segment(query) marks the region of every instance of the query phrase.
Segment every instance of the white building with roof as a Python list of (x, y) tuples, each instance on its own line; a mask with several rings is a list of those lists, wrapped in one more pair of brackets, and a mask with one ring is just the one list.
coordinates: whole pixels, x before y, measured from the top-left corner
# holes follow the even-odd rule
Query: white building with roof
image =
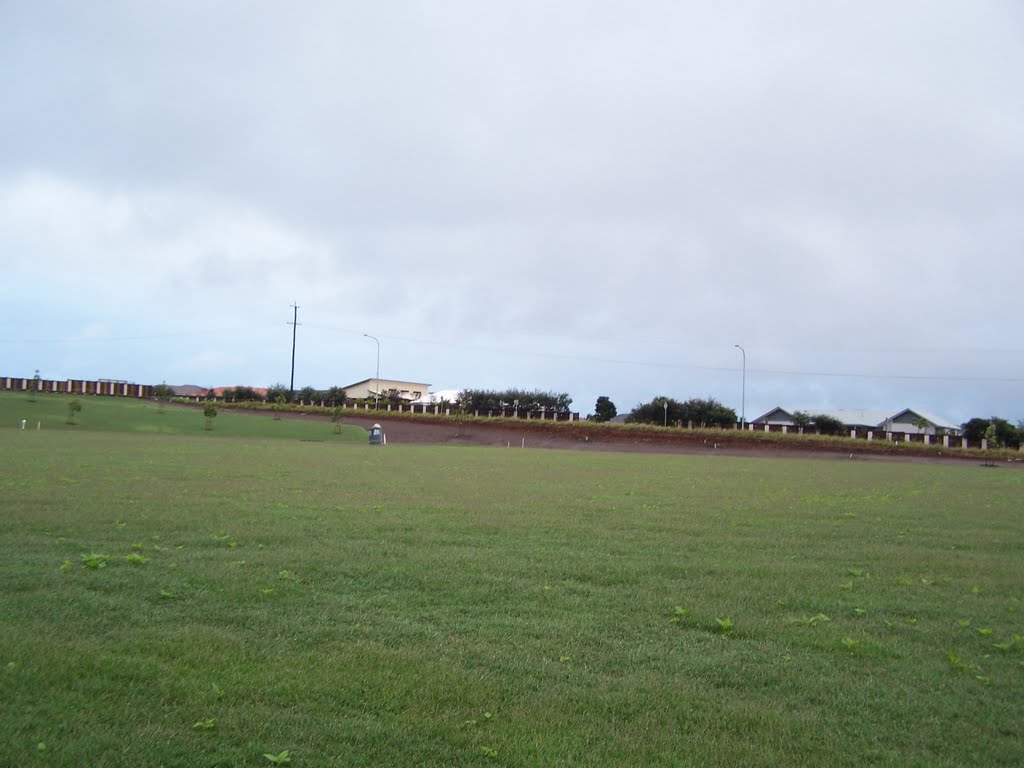
[[(838, 420), (850, 429), (865, 429), (892, 432), (935, 435), (941, 433), (957, 435), (961, 432), (960, 426), (929, 411), (907, 408), (896, 412), (870, 409), (842, 409), (836, 410), (797, 408), (778, 406), (749, 422), (755, 425), (775, 425), (796, 426), (793, 418), (796, 413), (801, 412), (813, 415), (824, 415)], [(918, 426), (921, 420), (927, 423)]]

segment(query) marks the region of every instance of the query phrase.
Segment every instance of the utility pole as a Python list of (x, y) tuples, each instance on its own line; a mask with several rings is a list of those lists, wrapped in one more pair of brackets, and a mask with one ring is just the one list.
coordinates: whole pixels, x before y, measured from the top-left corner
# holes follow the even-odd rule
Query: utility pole
[(746, 363), (745, 350), (741, 345), (735, 344), (734, 347), (740, 350), (742, 354), (742, 383), (741, 406), (741, 429), (746, 429), (745, 414), (745, 373)]
[(286, 324), (291, 324), (293, 327), (293, 339), (291, 361), (290, 397), (290, 401), (294, 399), (294, 382), (295, 360), (296, 335), (298, 322), (297, 321), (297, 311), (299, 307), (296, 303), (292, 305), (293, 311), (293, 321)]

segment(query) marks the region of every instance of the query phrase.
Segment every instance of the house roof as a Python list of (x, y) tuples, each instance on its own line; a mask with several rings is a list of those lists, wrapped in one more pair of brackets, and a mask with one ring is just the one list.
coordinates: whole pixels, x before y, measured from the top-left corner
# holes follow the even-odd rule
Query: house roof
[(428, 390), (429, 384), (423, 382), (419, 382), (397, 379), (389, 379), (374, 377), (372, 377), (355, 382), (343, 387), (343, 389), (348, 389), (368, 384), (375, 381), (386, 383), (393, 383), (410, 384), (423, 387)]
[(949, 429), (960, 429), (960, 425), (952, 423), (942, 417), (931, 412), (915, 408), (914, 409), (906, 408), (890, 417), (895, 420), (907, 414), (911, 414), (922, 417), (938, 428)]
[(960, 429), (959, 425), (954, 424), (943, 418), (924, 410), (905, 408), (897, 412), (886, 411), (874, 409), (820, 409), (794, 408), (787, 406), (778, 406), (752, 420), (752, 423), (762, 422), (772, 417), (777, 419), (781, 416), (788, 417), (790, 421), (793, 415), (799, 411), (805, 412), (811, 415), (822, 415), (834, 418), (849, 426), (878, 427), (884, 427), (886, 422), (895, 421), (908, 414), (923, 417), (936, 427), (944, 429)]

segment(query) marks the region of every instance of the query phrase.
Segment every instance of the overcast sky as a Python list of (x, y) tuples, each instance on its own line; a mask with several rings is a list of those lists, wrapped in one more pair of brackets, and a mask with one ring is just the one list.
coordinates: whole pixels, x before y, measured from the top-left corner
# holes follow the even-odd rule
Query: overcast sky
[(379, 337), (381, 376), (427, 382), (435, 389), (523, 387), (568, 392), (584, 415), (605, 394), (623, 411), (656, 396), (712, 396), (741, 412), (741, 346), (746, 349), (746, 418), (774, 407), (927, 409), (958, 422), (977, 415), (1024, 419), (1024, 312), (1024, 3), (975, 0), (704, 2), (550, 2), (61, 2), (0, 0), (0, 375), (122, 379), (143, 383), (264, 386), (290, 380), (292, 303), (299, 304), (295, 387), (345, 385), (374, 375)]

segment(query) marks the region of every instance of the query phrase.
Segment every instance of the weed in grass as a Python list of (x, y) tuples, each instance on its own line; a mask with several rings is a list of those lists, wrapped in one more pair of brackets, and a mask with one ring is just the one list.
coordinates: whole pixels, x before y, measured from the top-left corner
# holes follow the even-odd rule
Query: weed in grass
[(59, 572), (65, 573), (71, 570), (73, 567), (72, 561), (65, 559), (59, 568)]
[(839, 588), (842, 590), (847, 591), (852, 590), (853, 586), (853, 580), (840, 583)]
[(972, 586), (970, 590), (971, 594), (976, 595), (980, 594), (982, 590), (981, 589), (980, 587), (976, 586)]
[(81, 556), (83, 567), (94, 570), (106, 568), (109, 560), (111, 559), (109, 555), (96, 553), (92, 553), (88, 554), (82, 554)]
[(850, 576), (857, 578), (862, 578), (867, 576), (867, 570), (860, 568), (849, 568), (847, 572)]
[(277, 754), (265, 753), (262, 756), (275, 765), (289, 764), (291, 761), (289, 754), (289, 750), (284, 750)]
[(850, 637), (844, 637), (841, 642), (846, 649), (852, 651), (858, 648), (860, 644), (859, 641)]
[(978, 665), (965, 662), (956, 654), (950, 653), (948, 656), (949, 661), (953, 669), (958, 672), (969, 673), (980, 673), (981, 669)]
[(216, 719), (211, 717), (203, 720), (196, 721), (192, 727), (195, 730), (211, 730), (215, 727)]
[(790, 620), (794, 623), (799, 623), (804, 626), (811, 626), (817, 623), (829, 622), (830, 618), (826, 615), (820, 613), (813, 616), (804, 615), (800, 618)]
[(970, 620), (961, 618), (956, 620), (957, 625), (963, 628), (968, 628), (971, 624)]
[(853, 610), (854, 614), (858, 616), (862, 616), (866, 614), (866, 609), (865, 609), (861, 607), (855, 607)]
[(267, 597), (274, 593), (274, 588), (261, 588), (260, 593), (262, 597)]
[(721, 618), (716, 617), (716, 631), (724, 635), (731, 633), (734, 628), (734, 623), (729, 617)]
[(45, 752), (48, 748), (45, 742), (38, 742), (37, 745), (37, 751), (41, 752)]
[(170, 600), (176, 599), (177, 596), (175, 591), (171, 590), (162, 589), (160, 592), (161, 599)]
[(904, 576), (894, 578), (895, 583), (902, 586), (910, 586), (913, 582), (908, 578)]
[(983, 627), (985, 628), (977, 628), (976, 631), (979, 634), (983, 636), (989, 636), (993, 635), (993, 628)]
[(497, 750), (483, 744), (480, 748), (481, 752), (487, 757), (491, 759), (496, 759), (499, 754)]
[(144, 556), (138, 553), (130, 553), (123, 558), (130, 564), (135, 565), (142, 565), (150, 562), (150, 558)]
[(680, 622), (689, 615), (689, 610), (677, 605), (674, 610), (674, 616), (669, 620), (673, 623), (678, 623)]
[(216, 699), (221, 699), (225, 696), (225, 691), (215, 682), (211, 684), (213, 694)]
[(563, 663), (563, 664), (567, 663), (571, 661), (571, 657), (567, 655), (561, 655), (559, 658), (559, 663)]
[(298, 581), (298, 577), (294, 574), (288, 570), (285, 569), (278, 572), (278, 577), (283, 580)]

